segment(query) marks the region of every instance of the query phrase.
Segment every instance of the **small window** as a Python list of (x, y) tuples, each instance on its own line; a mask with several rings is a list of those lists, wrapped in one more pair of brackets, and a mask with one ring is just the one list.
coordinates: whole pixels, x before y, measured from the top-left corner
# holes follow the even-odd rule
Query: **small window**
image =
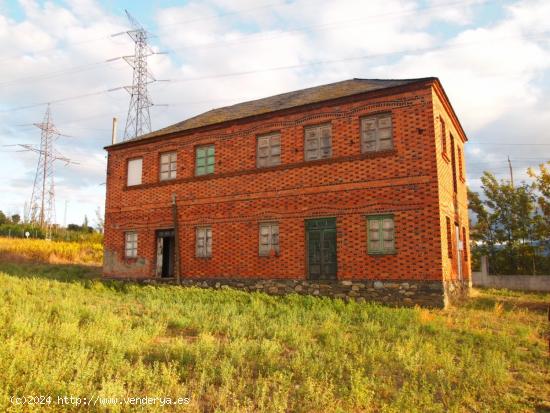
[(214, 145), (205, 146), (196, 148), (196, 172), (195, 170), (197, 176), (205, 175), (214, 173), (215, 155), (215, 149)]
[(395, 242), (394, 221), (394, 217), (391, 215), (380, 215), (376, 216), (369, 216), (367, 220), (368, 222), (368, 254), (387, 254), (395, 252)]
[(454, 141), (454, 137), (451, 133), (450, 136), (450, 140), (451, 162), (452, 172), (453, 186), (453, 190), (456, 195), (457, 192), (457, 175), (456, 156), (455, 145)]
[(170, 152), (161, 154), (160, 159), (160, 181), (175, 179), (177, 171), (177, 152)]
[(200, 227), (196, 229), (196, 257), (212, 257), (212, 232), (211, 227)]
[(442, 116), (439, 117), (440, 125), (440, 131), (441, 147), (442, 153), (447, 153), (447, 135), (446, 126)]
[(137, 257), (137, 249), (138, 235), (136, 232), (130, 231), (132, 232), (125, 232), (125, 257), (128, 258), (133, 258)]
[(137, 159), (132, 159), (128, 161), (127, 168), (127, 186), (141, 185), (142, 181), (142, 158), (135, 158)]
[(304, 128), (305, 138), (304, 144), (305, 146), (305, 159), (306, 161), (330, 158), (332, 155), (332, 141), (331, 137), (332, 133), (332, 128), (330, 124), (313, 126)]
[(269, 256), (273, 252), (277, 254), (279, 253), (279, 223), (261, 223), (259, 227), (259, 256)]
[(392, 123), (392, 118), (390, 113), (381, 114), (367, 117), (361, 119), (361, 136), (362, 152), (374, 152), (378, 151), (389, 150), (393, 148)]
[(257, 166), (258, 168), (278, 165), (281, 163), (281, 140), (280, 133), (273, 133), (268, 135), (259, 136), (257, 140)]
[(457, 147), (458, 169), (459, 167), (459, 176), (461, 180), (464, 180), (463, 167), (463, 162), (462, 151), (460, 147)]
[(446, 217), (446, 224), (447, 240), (448, 258), (452, 258), (453, 254), (452, 253), (452, 236), (451, 221), (449, 217)]
[(462, 227), (462, 237), (463, 247), (464, 261), (467, 262), (468, 260), (468, 245), (466, 236), (466, 232), (465, 227)]

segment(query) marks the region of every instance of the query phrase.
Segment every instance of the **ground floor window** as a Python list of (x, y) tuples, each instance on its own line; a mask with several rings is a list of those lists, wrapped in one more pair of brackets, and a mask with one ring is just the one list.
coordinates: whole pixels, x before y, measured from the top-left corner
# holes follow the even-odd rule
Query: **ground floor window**
[(449, 217), (446, 217), (446, 232), (447, 240), (448, 258), (452, 258), (453, 257), (452, 250), (452, 242), (451, 225), (451, 221)]
[(129, 258), (133, 258), (137, 257), (137, 250), (138, 236), (137, 232), (133, 231), (127, 231), (129, 232), (125, 232), (125, 257)]
[(367, 223), (368, 241), (368, 254), (389, 254), (395, 252), (395, 243), (394, 220), (393, 215), (374, 215), (367, 217), (368, 225)]
[(212, 231), (211, 227), (200, 227), (196, 229), (196, 257), (211, 257), (212, 253)]
[(272, 251), (278, 254), (279, 252), (279, 223), (260, 223), (259, 230), (259, 256), (266, 256), (270, 255)]

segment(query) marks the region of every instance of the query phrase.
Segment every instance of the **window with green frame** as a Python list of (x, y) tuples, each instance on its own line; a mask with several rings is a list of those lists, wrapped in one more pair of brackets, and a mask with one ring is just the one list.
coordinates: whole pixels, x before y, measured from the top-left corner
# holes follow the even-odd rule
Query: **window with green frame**
[(197, 176), (210, 174), (214, 173), (215, 157), (215, 149), (214, 145), (196, 147), (196, 160), (195, 164), (196, 166), (195, 173)]
[(368, 254), (389, 254), (395, 252), (394, 215), (375, 215), (367, 217), (368, 247)]

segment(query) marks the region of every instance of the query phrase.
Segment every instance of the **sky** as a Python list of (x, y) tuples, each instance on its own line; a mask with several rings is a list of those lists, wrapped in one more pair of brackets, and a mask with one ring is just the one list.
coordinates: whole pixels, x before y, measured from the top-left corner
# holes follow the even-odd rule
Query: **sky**
[(508, 156), (512, 164), (515, 181), (527, 180), (526, 169), (550, 159), (550, 1), (428, 0), (291, 0), (122, 1), (68, 0), (62, 1), (0, 0), (0, 211), (23, 214), (24, 203), (30, 200), (38, 154), (18, 151), (16, 144), (39, 145), (41, 131), (32, 124), (41, 122), (49, 101), (53, 123), (62, 135), (55, 138), (55, 151), (76, 163), (67, 165), (59, 160), (55, 165), (56, 223), (82, 223), (86, 214), (93, 225), (98, 208), (103, 213), (105, 194), (106, 145), (110, 144), (112, 117), (119, 118), (118, 136), (123, 135), (130, 96), (120, 87), (132, 84), (132, 69), (124, 60), (115, 58), (133, 54), (133, 44), (127, 35), (112, 36), (132, 28), (124, 12), (125, 8), (148, 30), (150, 47), (157, 53), (147, 59), (151, 71), (159, 81), (149, 85), (149, 95), (156, 105), (150, 109), (153, 131), (213, 108), (308, 87), (353, 78), (410, 78), (436, 76), (440, 79), (469, 139), (465, 152), (468, 186), (479, 191), (482, 171), (491, 170), (498, 178), (509, 179)]

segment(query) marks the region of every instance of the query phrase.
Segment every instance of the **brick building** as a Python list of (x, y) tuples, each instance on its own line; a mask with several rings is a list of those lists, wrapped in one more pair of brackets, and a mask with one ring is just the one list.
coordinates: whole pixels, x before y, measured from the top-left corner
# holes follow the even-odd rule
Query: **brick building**
[(223, 285), (272, 293), (294, 292), (382, 301), (391, 304), (443, 306), (451, 299), (467, 294), (470, 277), (468, 242), (468, 222), (463, 147), (467, 138), (437, 77), (405, 80), (348, 80), (216, 109), (135, 139), (108, 146), (104, 276), (141, 279), (160, 279), (190, 285), (219, 287)]

